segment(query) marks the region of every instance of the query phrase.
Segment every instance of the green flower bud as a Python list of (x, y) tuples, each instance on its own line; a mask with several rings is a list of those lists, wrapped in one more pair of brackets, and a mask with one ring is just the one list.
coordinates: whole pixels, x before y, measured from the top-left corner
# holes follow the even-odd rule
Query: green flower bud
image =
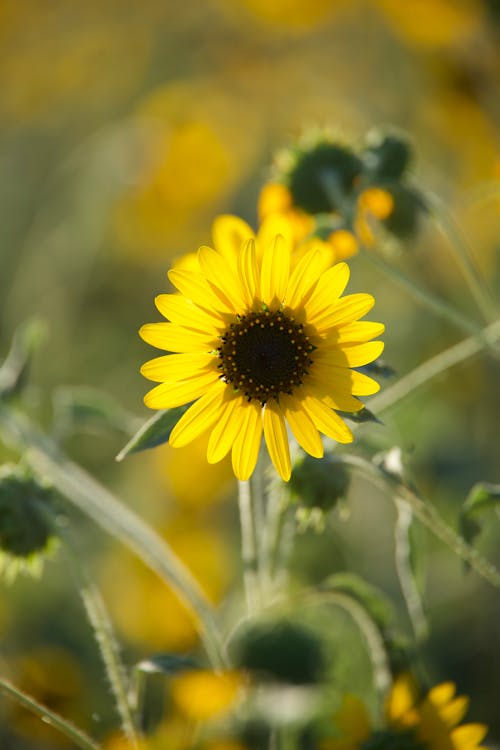
[(289, 485), (293, 500), (303, 507), (311, 509), (319, 509), (326, 513), (335, 507), (338, 501), (346, 495), (350, 480), (350, 475), (346, 467), (338, 458), (328, 455), (319, 460), (305, 453), (294, 465)]
[(377, 131), (373, 131), (366, 136), (368, 145), (362, 155), (365, 170), (374, 182), (381, 180), (396, 180), (400, 179), (408, 167), (412, 157), (412, 151), (409, 142), (401, 136)]
[(316, 684), (321, 680), (325, 667), (322, 644), (315, 634), (303, 626), (287, 620), (252, 623), (246, 627), (233, 645), (234, 659), (236, 667), (248, 670), (265, 679), (295, 685), (303, 685)]
[(0, 567), (11, 577), (21, 568), (36, 571), (40, 568), (39, 554), (49, 550), (55, 544), (54, 524), (54, 501), (52, 489), (41, 483), (24, 469), (16, 466), (5, 465), (0, 468)]
[(348, 147), (327, 141), (321, 141), (308, 149), (297, 149), (294, 161), (287, 174), (283, 176), (283, 180), (288, 187), (292, 196), (293, 204), (310, 214), (328, 213), (340, 209), (345, 196), (351, 194), (362, 169), (362, 162)]
[(399, 184), (395, 184), (380, 185), (391, 194), (394, 201), (392, 213), (382, 222), (388, 231), (402, 239), (410, 237), (416, 233), (421, 213), (425, 210), (425, 204), (418, 191), (409, 187)]

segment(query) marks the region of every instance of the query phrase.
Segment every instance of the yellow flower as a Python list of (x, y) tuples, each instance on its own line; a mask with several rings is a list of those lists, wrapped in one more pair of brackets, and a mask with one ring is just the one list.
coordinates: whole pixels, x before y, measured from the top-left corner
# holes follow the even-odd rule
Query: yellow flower
[(342, 735), (341, 739), (327, 740), (321, 746), (323, 750), (379, 750), (398, 747), (402, 750), (479, 750), (485, 746), (480, 745), (487, 732), (487, 728), (481, 724), (472, 723), (459, 725), (468, 707), (468, 697), (455, 695), (456, 688), (452, 682), (441, 683), (430, 690), (423, 700), (418, 700), (415, 686), (408, 675), (402, 675), (395, 682), (386, 700), (383, 726), (377, 729), (373, 728), (367, 711), (363, 703), (356, 697), (351, 695), (345, 697), (336, 720), (336, 724)]
[(205, 721), (222, 716), (230, 710), (235, 703), (237, 699), (243, 684), (242, 676), (236, 671), (217, 673), (204, 670), (191, 670), (179, 674), (171, 679), (171, 695), (174, 703), (183, 716), (195, 721)]
[(146, 405), (154, 409), (172, 408), (193, 402), (171, 432), (170, 445), (180, 448), (208, 431), (207, 462), (216, 464), (231, 451), (233, 470), (241, 481), (249, 478), (255, 467), (263, 434), (274, 466), (285, 482), (290, 478), (291, 466), (286, 422), (301, 447), (314, 458), (324, 456), (320, 432), (341, 443), (351, 442), (354, 436), (335, 410), (355, 412), (364, 406), (357, 397), (375, 393), (380, 387), (373, 379), (353, 368), (365, 365), (380, 355), (384, 344), (371, 340), (385, 329), (381, 323), (358, 322), (375, 304), (370, 294), (354, 294), (342, 297), (350, 272), (345, 262), (328, 267), (331, 256), (321, 244), (313, 245), (297, 260), (292, 253), (292, 242), (286, 226), (272, 221), (263, 223), (257, 238), (243, 220), (226, 215), (214, 223), (214, 248), (203, 246), (198, 251), (199, 271), (170, 270), (168, 277), (179, 293), (158, 295), (157, 307), (169, 322), (145, 324), (139, 332), (147, 343), (172, 353), (150, 360), (140, 369), (144, 376), (158, 383), (145, 397)]

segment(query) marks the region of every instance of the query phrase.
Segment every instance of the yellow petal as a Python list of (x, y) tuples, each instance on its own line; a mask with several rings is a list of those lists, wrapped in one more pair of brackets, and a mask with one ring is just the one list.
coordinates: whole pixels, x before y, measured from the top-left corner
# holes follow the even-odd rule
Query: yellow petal
[(210, 371), (198, 375), (186, 381), (170, 382), (164, 382), (149, 391), (144, 398), (144, 402), (146, 406), (152, 409), (162, 409), (173, 408), (193, 401), (207, 392), (215, 383), (220, 382), (217, 371)]
[(192, 352), (207, 353), (217, 348), (218, 338), (214, 335), (199, 333), (168, 322), (147, 324), (141, 327), (139, 333), (143, 340), (154, 347), (173, 352)]
[(427, 700), (436, 706), (442, 706), (452, 699), (456, 691), (456, 687), (454, 683), (450, 681), (434, 686), (427, 694)]
[[(354, 322), (339, 326), (332, 334), (332, 341), (334, 340), (336, 344), (356, 343), (365, 342), (377, 337), (383, 333), (385, 329), (384, 324), (370, 321), (364, 321), (360, 322)], [(322, 347), (329, 347), (329, 338), (322, 343)]]
[(224, 458), (230, 450), (239, 432), (241, 425), (241, 414), (240, 410), (243, 403), (242, 397), (234, 397), (224, 404), (218, 420), (210, 434), (207, 450), (207, 459), (208, 463), (213, 464), (218, 462)]
[(274, 238), (274, 241), (266, 247), (262, 261), (260, 287), (260, 296), (263, 303), (270, 305), (274, 302), (280, 302), (283, 300), (288, 282), (290, 266), (290, 248), (280, 234)]
[(257, 247), (260, 248), (261, 257), (266, 252), (266, 248), (273, 245), (275, 240), (276, 236), (280, 235), (283, 239), (290, 253), (294, 242), (293, 229), (292, 225), (285, 215), (281, 213), (272, 213), (264, 218), (257, 233)]
[(456, 728), (450, 732), (453, 746), (456, 750), (474, 750), (479, 747), (480, 744), (488, 732), (487, 726), (477, 723), (469, 723)]
[(350, 273), (349, 266), (343, 262), (335, 265), (322, 274), (311, 296), (305, 305), (306, 309), (307, 321), (313, 325), (316, 325), (316, 319), (321, 317), (330, 312), (337, 309), (339, 303), (337, 301), (340, 296), (343, 292), (348, 282)]
[(252, 229), (245, 221), (238, 217), (233, 215), (220, 215), (214, 221), (212, 227), (212, 235), (215, 247), (222, 255), (228, 259), (235, 259), (245, 241), (251, 238), (255, 240), (255, 235)]
[(255, 244), (255, 240), (247, 240), (244, 244), (238, 258), (238, 271), (245, 289), (247, 306), (251, 307), (260, 288), (259, 273), (256, 254)]
[(365, 343), (350, 345), (345, 345), (334, 349), (324, 350), (321, 348), (315, 355), (315, 360), (318, 364), (333, 365), (348, 367), (359, 367), (367, 364), (378, 358), (384, 349), (384, 343), (380, 341), (374, 341)]
[(287, 421), (298, 444), (310, 455), (317, 458), (323, 457), (324, 453), (323, 444), (317, 429), (311, 419), (302, 408), (299, 400), (286, 394), (280, 394), (280, 405)]
[(311, 315), (309, 309), (309, 302), (306, 308), (308, 322), (315, 326), (320, 333), (325, 333), (330, 329), (352, 321), (356, 321), (367, 313), (373, 306), (375, 301), (372, 295), (362, 293), (356, 294), (348, 295), (337, 302), (322, 310), (318, 310), (317, 314)]
[(283, 415), (278, 405), (274, 400), (270, 400), (265, 404), (263, 421), (265, 441), (273, 464), (279, 474), (284, 481), (289, 481), (291, 473), (291, 466), (288, 439), (285, 422)]
[(215, 371), (218, 361), (213, 354), (183, 353), (181, 354), (170, 354), (155, 358), (143, 364), (140, 371), (143, 376), (153, 381), (157, 382), (185, 380), (195, 377), (208, 368), (210, 368)]
[(353, 395), (362, 396), (371, 395), (378, 392), (380, 389), (379, 383), (370, 377), (354, 370), (351, 370), (352, 384), (352, 391)]
[(219, 296), (208, 283), (203, 275), (192, 272), (173, 268), (168, 273), (168, 277), (170, 281), (178, 290), (178, 291), (197, 305), (207, 310), (212, 310), (222, 313), (233, 313), (233, 306)]
[(201, 332), (215, 334), (225, 328), (226, 324), (219, 313), (201, 309), (189, 299), (179, 294), (160, 294), (155, 299), (155, 304), (160, 313), (171, 322)]
[(385, 705), (385, 713), (389, 723), (397, 723), (409, 712), (413, 709), (416, 699), (416, 690), (414, 682), (409, 674), (404, 673), (396, 679), (388, 696)]
[(440, 717), (446, 724), (450, 728), (458, 725), (466, 714), (469, 703), (467, 696), (460, 696), (443, 705), (438, 709)]
[(214, 383), (210, 389), (189, 408), (177, 423), (172, 431), (169, 440), (170, 445), (174, 447), (181, 447), (189, 443), (211, 427), (216, 422), (220, 415), (221, 411), (221, 406), (228, 385), (219, 380)]
[(225, 258), (218, 252), (207, 246), (199, 247), (198, 254), (200, 266), (210, 285), (218, 291), (218, 296), (229, 303), (236, 313), (242, 313), (246, 306), (246, 301), (245, 294), (238, 275), (234, 273), (231, 266)]
[(302, 406), (318, 430), (329, 437), (341, 443), (349, 443), (353, 441), (353, 436), (351, 431), (339, 416), (330, 408), (313, 396), (307, 395), (302, 402)]
[(352, 385), (351, 370), (338, 368), (340, 372), (340, 376), (333, 374), (327, 370), (318, 370), (308, 376), (307, 385), (309, 392), (314, 392), (315, 396), (331, 408), (348, 412), (356, 412), (363, 408), (364, 404), (352, 395)]
[(293, 271), (290, 277), (284, 299), (284, 304), (294, 309), (304, 304), (309, 296), (312, 290), (317, 283), (321, 275), (325, 270), (325, 253), (316, 247), (312, 247), (299, 261), (295, 266)]
[(238, 417), (241, 421), (240, 431), (232, 446), (232, 462), (234, 473), (239, 480), (247, 480), (251, 475), (255, 467), (258, 457), (262, 434), (262, 408), (259, 403), (252, 401), (250, 402), (245, 402), (237, 408)]

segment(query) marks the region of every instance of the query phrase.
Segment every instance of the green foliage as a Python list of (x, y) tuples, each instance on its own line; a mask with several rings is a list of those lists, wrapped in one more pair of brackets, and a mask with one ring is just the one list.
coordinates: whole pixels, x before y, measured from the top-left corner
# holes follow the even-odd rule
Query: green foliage
[(29, 370), (34, 352), (40, 345), (45, 335), (46, 329), (42, 322), (37, 319), (32, 319), (19, 326), (13, 336), (10, 349), (6, 357), (0, 366), (0, 399), (7, 399), (19, 394), (26, 384)]
[(167, 442), (174, 426), (188, 407), (188, 405), (182, 406), (167, 410), (161, 410), (155, 413), (138, 431), (119, 453), (116, 458), (117, 461), (121, 461), (130, 454), (152, 448)]
[(500, 503), (500, 485), (482, 482), (479, 482), (472, 487), (462, 507), (459, 520), (461, 533), (468, 543), (472, 542), (481, 530), (481, 523), (479, 519), (486, 512), (492, 509), (497, 509)]

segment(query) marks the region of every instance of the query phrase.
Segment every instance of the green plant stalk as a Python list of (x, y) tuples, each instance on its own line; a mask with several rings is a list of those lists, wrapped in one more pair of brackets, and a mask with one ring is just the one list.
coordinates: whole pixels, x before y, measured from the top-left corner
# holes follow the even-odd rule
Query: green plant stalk
[(429, 529), (433, 534), (450, 548), (460, 559), (468, 564), (478, 574), (496, 588), (500, 588), (500, 571), (478, 551), (470, 545), (451, 528), (428, 501), (424, 501), (419, 495), (400, 481), (395, 475), (390, 474), (360, 456), (342, 455), (342, 459), (346, 464), (350, 465), (372, 481), (378, 487), (385, 492), (389, 491), (393, 495), (408, 503), (415, 517)]
[(381, 412), (391, 407), (431, 379), (480, 352), (487, 345), (497, 344), (500, 339), (500, 318), (483, 329), (480, 334), (467, 338), (429, 359), (401, 378), (393, 385), (388, 387), (370, 400), (370, 409), (377, 413)]
[(428, 624), (423, 609), (421, 599), (411, 567), (411, 554), (409, 534), (413, 516), (411, 508), (407, 502), (395, 496), (397, 515), (395, 527), (395, 558), (396, 570), (412, 627), (417, 642), (424, 641), (428, 634)]
[(383, 639), (378, 627), (362, 605), (352, 597), (342, 592), (327, 590), (329, 591), (308, 592), (302, 599), (308, 605), (334, 605), (344, 610), (351, 618), (358, 628), (366, 644), (372, 667), (374, 685), (381, 696), (385, 695), (392, 682), (391, 671), (387, 654)]
[(209, 658), (214, 668), (223, 667), (225, 660), (212, 608), (195, 579), (169, 546), (152, 528), (83, 469), (66, 457), (59, 448), (26, 417), (5, 404), (0, 404), (0, 432), (8, 445), (24, 455), (33, 468), (50, 479), (55, 488), (66, 498), (107, 532), (119, 540), (133, 551), (176, 592), (179, 597), (196, 617), (196, 623)]
[(55, 728), (74, 744), (83, 750), (100, 750), (99, 745), (87, 735), (68, 721), (56, 713), (42, 705), (32, 697), (12, 684), (10, 681), (0, 678), (0, 691), (13, 700), (40, 718), (43, 722)]
[[(421, 287), (404, 275), (379, 255), (363, 247), (365, 256), (369, 261), (400, 286), (410, 293), (413, 298), (440, 317), (446, 320), (465, 333), (478, 336), (482, 336), (482, 328), (468, 318), (443, 299), (434, 295)], [(483, 343), (496, 358), (500, 358), (500, 348), (493, 342), (485, 339)]]
[(116, 703), (117, 710), (120, 717), (123, 730), (131, 744), (133, 750), (137, 750), (138, 744), (138, 738), (129, 702), (129, 693), (127, 676), (123, 665), (121, 661), (118, 647), (104, 602), (100, 593), (95, 585), (87, 582), (87, 585), (79, 589), (89, 621), (94, 631), (95, 638), (98, 644), (107, 675)]
[(253, 616), (259, 611), (261, 603), (261, 597), (258, 552), (258, 547), (255, 524), (254, 501), (249, 480), (243, 481), (239, 480), (238, 485), (238, 499), (241, 534), (241, 552), (243, 568), (243, 577), (247, 612), (248, 616)]

